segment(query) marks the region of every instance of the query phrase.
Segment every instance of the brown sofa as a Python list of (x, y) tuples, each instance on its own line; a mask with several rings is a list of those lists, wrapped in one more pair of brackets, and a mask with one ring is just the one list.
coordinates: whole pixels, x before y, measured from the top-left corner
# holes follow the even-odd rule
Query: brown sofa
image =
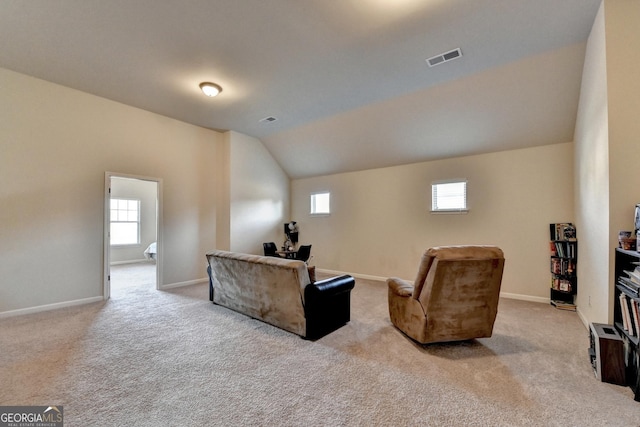
[(304, 262), (297, 260), (245, 254), (223, 251), (214, 251), (205, 255), (209, 263), (210, 293), (210, 300), (216, 304), (221, 305), (309, 339), (317, 339), (345, 325), (350, 319), (350, 293), (355, 284), (353, 277), (346, 275), (311, 283), (307, 266)]
[(422, 344), (437, 342), (464, 340), (491, 336), (497, 312), (498, 302), (504, 265), (504, 256), (502, 250), (494, 246), (451, 246), (430, 248), (423, 255), (415, 283), (411, 284), (398, 278), (387, 279), (389, 311), (391, 322), (408, 336)]

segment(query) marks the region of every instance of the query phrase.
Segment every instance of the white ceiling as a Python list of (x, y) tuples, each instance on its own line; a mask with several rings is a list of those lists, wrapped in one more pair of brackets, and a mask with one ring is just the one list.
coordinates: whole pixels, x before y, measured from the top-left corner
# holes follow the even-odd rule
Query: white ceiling
[[(449, 157), (572, 141), (578, 103), (585, 44), (601, 0), (121, 0), (1, 0), (0, 5), (0, 66), (207, 128), (237, 131), (260, 139), (292, 178), (366, 169)], [(461, 58), (429, 69), (424, 59), (458, 47), (464, 52)], [(206, 98), (197, 88), (201, 81), (214, 81), (224, 88), (217, 98)], [(270, 115), (279, 119), (268, 124), (259, 121)]]

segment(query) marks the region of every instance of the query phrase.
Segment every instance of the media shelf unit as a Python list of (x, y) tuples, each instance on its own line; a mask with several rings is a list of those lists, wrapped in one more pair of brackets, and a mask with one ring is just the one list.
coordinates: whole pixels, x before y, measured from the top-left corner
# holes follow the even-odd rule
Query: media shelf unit
[(640, 253), (633, 251), (616, 248), (615, 252), (614, 289), (614, 326), (618, 332), (624, 343), (624, 357), (626, 384), (631, 387), (634, 393), (634, 399), (640, 402), (640, 358), (638, 330), (640, 326), (637, 321), (637, 317), (631, 320), (633, 325), (625, 327), (626, 321), (622, 318), (626, 315), (634, 316), (634, 305), (636, 312), (640, 306), (640, 297), (633, 287), (624, 284), (629, 276), (624, 271), (634, 271), (640, 261)]
[(575, 311), (576, 309), (574, 299), (577, 292), (577, 245), (576, 230), (572, 223), (555, 223), (549, 225), (550, 235), (550, 271), (551, 275), (550, 298), (550, 303), (558, 308)]

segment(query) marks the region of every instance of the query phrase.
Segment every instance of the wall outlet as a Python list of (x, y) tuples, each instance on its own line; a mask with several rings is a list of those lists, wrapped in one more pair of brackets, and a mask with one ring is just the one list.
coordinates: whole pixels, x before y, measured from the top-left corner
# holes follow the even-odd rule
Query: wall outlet
[(588, 304), (590, 308), (591, 306), (591, 297), (589, 294), (588, 299)]

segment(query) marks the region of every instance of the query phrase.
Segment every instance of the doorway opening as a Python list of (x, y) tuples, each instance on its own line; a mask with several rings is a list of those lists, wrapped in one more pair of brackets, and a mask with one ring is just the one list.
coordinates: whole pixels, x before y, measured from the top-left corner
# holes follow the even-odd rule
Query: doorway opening
[(161, 225), (162, 199), (162, 180), (157, 178), (105, 172), (104, 236), (104, 286), (103, 295), (105, 300), (116, 294), (137, 288), (160, 289), (162, 265), (162, 229)]

